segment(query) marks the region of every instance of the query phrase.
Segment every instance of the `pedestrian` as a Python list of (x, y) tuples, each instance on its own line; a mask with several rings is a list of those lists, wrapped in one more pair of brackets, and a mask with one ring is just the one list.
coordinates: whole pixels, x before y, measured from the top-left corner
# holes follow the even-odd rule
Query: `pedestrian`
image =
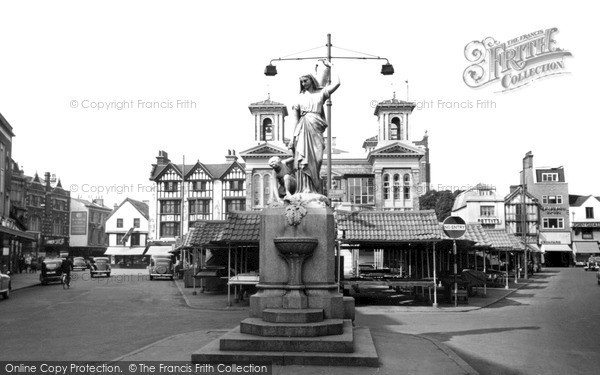
[(29, 273), (31, 272), (31, 267), (32, 259), (30, 255), (26, 255), (28, 256), (25, 259), (25, 264), (26, 272)]

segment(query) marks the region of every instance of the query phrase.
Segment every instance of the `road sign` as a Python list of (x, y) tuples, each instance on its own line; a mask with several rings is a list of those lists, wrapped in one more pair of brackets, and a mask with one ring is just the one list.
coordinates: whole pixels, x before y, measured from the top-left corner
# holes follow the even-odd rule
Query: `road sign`
[(461, 218), (457, 216), (450, 216), (444, 220), (443, 225), (443, 230), (445, 234), (449, 237), (453, 239), (457, 239), (461, 237), (465, 234), (466, 230), (466, 225), (465, 221)]

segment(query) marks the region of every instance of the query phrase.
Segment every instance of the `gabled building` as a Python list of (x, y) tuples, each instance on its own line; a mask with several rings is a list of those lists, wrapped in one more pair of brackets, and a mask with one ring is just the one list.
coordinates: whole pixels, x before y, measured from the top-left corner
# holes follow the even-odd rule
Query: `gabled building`
[(591, 195), (587, 196), (569, 195), (569, 210), (571, 218), (571, 226), (573, 250), (576, 262), (586, 262), (590, 256), (600, 256), (599, 244), (600, 236), (600, 198)]
[(189, 228), (193, 226), (196, 221), (207, 220), (224, 220), (229, 212), (246, 210), (246, 177), (244, 164), (238, 162), (234, 150), (229, 150), (225, 164), (204, 164), (199, 161), (194, 164), (186, 165), (172, 163), (165, 151), (160, 151), (156, 163), (152, 165), (150, 180), (156, 184), (154, 200), (150, 206), (150, 240), (175, 243), (176, 238), (186, 234)]
[(141, 202), (127, 197), (121, 204), (115, 207), (106, 220), (106, 233), (108, 237), (108, 247), (103, 255), (112, 256), (112, 264), (120, 264), (124, 266), (143, 265), (142, 257), (148, 244), (149, 228), (149, 205), (147, 201)]

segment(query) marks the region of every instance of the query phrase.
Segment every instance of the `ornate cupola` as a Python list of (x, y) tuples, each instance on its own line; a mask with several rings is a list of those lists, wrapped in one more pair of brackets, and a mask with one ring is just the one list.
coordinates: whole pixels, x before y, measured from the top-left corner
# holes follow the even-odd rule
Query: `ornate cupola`
[(377, 138), (378, 142), (377, 147), (383, 146), (385, 144), (398, 141), (408, 141), (412, 135), (409, 125), (409, 116), (415, 108), (415, 103), (396, 99), (394, 92), (394, 97), (389, 100), (385, 100), (378, 103), (373, 114), (378, 117), (378, 134)]
[(249, 104), (249, 110), (254, 117), (255, 135), (255, 141), (259, 143), (265, 142), (278, 144), (285, 147), (284, 119), (288, 114), (286, 105), (271, 100), (269, 95), (268, 99), (260, 102)]

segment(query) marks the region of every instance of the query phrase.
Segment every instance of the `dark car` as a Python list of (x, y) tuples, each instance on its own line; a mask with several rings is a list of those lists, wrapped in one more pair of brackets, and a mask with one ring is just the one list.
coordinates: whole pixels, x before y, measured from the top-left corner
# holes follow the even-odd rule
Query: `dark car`
[(75, 270), (80, 270), (82, 271), (88, 268), (87, 264), (84, 258), (82, 257), (77, 257), (73, 258), (73, 263), (72, 268), (75, 272)]
[(91, 263), (90, 272), (91, 277), (93, 278), (97, 276), (105, 276), (110, 277), (111, 271), (110, 262), (108, 257), (95, 257)]
[(3, 297), (4, 299), (8, 299), (10, 295), (11, 287), (11, 283), (10, 272), (6, 271), (6, 273), (0, 271), (0, 293)]
[(63, 259), (59, 258), (52, 259), (44, 259), (41, 266), (40, 281), (42, 285), (46, 285), (50, 282), (61, 282), (62, 272), (61, 268)]
[(173, 260), (171, 256), (167, 256), (153, 255), (150, 260), (149, 271), (150, 280), (153, 280), (155, 278), (169, 278), (173, 281), (175, 272), (174, 269)]

